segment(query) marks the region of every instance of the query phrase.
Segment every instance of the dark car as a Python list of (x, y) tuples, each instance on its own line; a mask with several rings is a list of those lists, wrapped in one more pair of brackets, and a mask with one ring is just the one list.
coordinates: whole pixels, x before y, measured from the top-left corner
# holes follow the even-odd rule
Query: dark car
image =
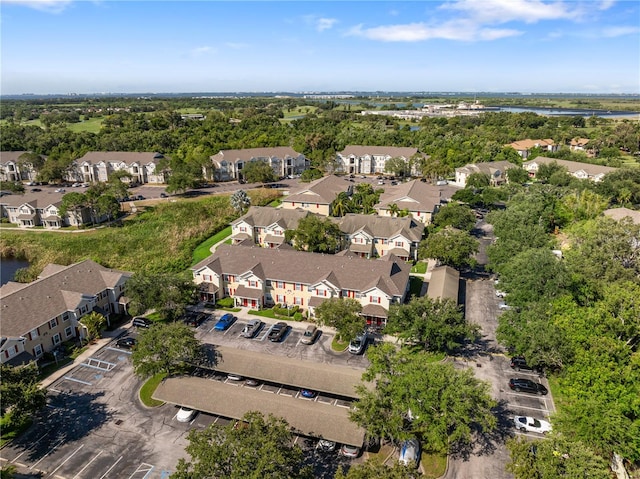
[(529, 379), (519, 378), (512, 378), (509, 382), (509, 387), (517, 392), (523, 392), (532, 393), (540, 395), (546, 395), (548, 391), (545, 386), (540, 383), (533, 381)]
[(280, 342), (283, 338), (287, 331), (288, 327), (286, 323), (282, 322), (277, 322), (279, 323), (274, 324), (271, 329), (268, 335), (268, 339), (273, 342)]
[(168, 198), (168, 194), (163, 192), (161, 194), (160, 192), (160, 197), (163, 198)]
[(32, 187), (31, 192), (40, 192), (43, 190), (39, 188), (33, 188)]
[(207, 319), (207, 315), (204, 313), (194, 313), (187, 315), (187, 316), (184, 320), (185, 323), (190, 326), (197, 327), (201, 325)]
[(524, 370), (531, 371), (538, 370), (538, 368), (530, 366), (526, 363), (526, 361), (524, 357), (516, 356), (511, 359), (510, 366), (513, 369), (517, 371)]
[(136, 339), (129, 337), (124, 337), (126, 338), (121, 338), (116, 341), (116, 346), (120, 348), (127, 349), (131, 349), (135, 346), (137, 342)]

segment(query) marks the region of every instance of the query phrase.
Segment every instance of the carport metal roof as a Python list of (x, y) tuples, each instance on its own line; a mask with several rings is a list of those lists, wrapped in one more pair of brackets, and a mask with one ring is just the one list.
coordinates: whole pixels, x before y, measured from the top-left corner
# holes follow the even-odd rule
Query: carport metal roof
[[(355, 386), (361, 383), (361, 377), (364, 371), (346, 366), (308, 361), (277, 355), (273, 355), (215, 345), (214, 348), (217, 364), (212, 366), (215, 370), (227, 373), (234, 373), (246, 377), (254, 378), (264, 381), (304, 388), (350, 398), (358, 398)], [(370, 383), (367, 387), (374, 387)]]
[(166, 378), (158, 387), (153, 395), (155, 399), (230, 418), (239, 419), (248, 411), (259, 411), (266, 415), (270, 414), (286, 419), (295, 433), (313, 437), (319, 437), (340, 443), (362, 447), (365, 431), (350, 421), (348, 417), (348, 408), (261, 391), (208, 379), (189, 376)]

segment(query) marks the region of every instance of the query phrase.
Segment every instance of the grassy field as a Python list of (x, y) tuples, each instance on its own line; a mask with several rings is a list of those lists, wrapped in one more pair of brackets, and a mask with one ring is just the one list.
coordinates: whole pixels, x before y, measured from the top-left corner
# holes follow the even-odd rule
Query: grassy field
[(232, 227), (228, 226), (211, 237), (202, 243), (194, 250), (193, 255), (192, 265), (193, 265), (206, 258), (211, 254), (210, 248), (215, 244), (221, 241), (231, 235)]
[[(201, 243), (225, 228), (238, 215), (229, 205), (228, 196), (214, 196), (192, 201), (181, 201), (156, 205), (126, 219), (121, 227), (108, 227), (85, 232), (38, 232), (3, 230), (0, 239), (0, 255), (27, 259), (36, 275), (47, 263), (68, 264), (86, 259), (91, 259), (107, 267), (133, 272), (148, 271), (163, 271), (180, 272), (186, 270), (192, 263), (194, 251)], [(270, 190), (257, 190), (248, 192), (253, 204), (266, 204), (274, 199), (278, 193)]]
[(83, 132), (98, 133), (102, 126), (103, 118), (90, 118), (90, 119), (77, 123), (73, 123), (68, 125), (68, 129), (75, 133)]

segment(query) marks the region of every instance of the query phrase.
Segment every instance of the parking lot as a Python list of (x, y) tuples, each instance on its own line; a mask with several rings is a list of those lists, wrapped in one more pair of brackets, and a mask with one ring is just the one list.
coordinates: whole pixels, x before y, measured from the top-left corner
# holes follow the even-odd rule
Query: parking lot
[[(357, 355), (345, 351), (337, 352), (331, 348), (331, 343), (334, 337), (333, 333), (324, 330), (318, 339), (311, 345), (306, 345), (301, 342), (302, 336), (306, 327), (306, 323), (289, 322), (289, 328), (281, 342), (272, 342), (267, 338), (273, 324), (278, 321), (268, 318), (261, 318), (265, 323), (255, 337), (250, 339), (246, 338), (241, 335), (242, 330), (251, 318), (255, 320), (256, 316), (239, 317), (226, 331), (219, 331), (214, 329), (215, 323), (222, 313), (218, 312), (211, 312), (211, 318), (197, 328), (197, 333), (196, 337), (205, 343), (228, 346), (238, 349), (244, 349), (292, 358), (353, 367), (364, 370), (368, 367), (369, 363), (365, 355), (361, 354)], [(241, 315), (243, 313), (233, 313)]]
[[(167, 478), (174, 469), (179, 457), (185, 457), (186, 435), (190, 426), (174, 421), (175, 407), (171, 405), (150, 409), (141, 405), (137, 395), (141, 383), (133, 374), (128, 352), (109, 345), (101, 349), (82, 365), (77, 366), (50, 386), (47, 409), (28, 431), (2, 450), (2, 460), (19, 467), (21, 471), (47, 478), (82, 479), (135, 478), (146, 479)], [(204, 415), (198, 421), (205, 421)]]

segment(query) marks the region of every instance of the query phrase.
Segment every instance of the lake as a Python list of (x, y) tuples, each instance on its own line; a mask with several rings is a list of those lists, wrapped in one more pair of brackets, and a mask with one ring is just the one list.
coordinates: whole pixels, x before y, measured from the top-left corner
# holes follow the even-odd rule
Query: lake
[(0, 258), (0, 285), (3, 285), (10, 281), (12, 281), (15, 273), (18, 269), (28, 267), (29, 265), (28, 261), (24, 260), (20, 260), (12, 257), (8, 258)]

